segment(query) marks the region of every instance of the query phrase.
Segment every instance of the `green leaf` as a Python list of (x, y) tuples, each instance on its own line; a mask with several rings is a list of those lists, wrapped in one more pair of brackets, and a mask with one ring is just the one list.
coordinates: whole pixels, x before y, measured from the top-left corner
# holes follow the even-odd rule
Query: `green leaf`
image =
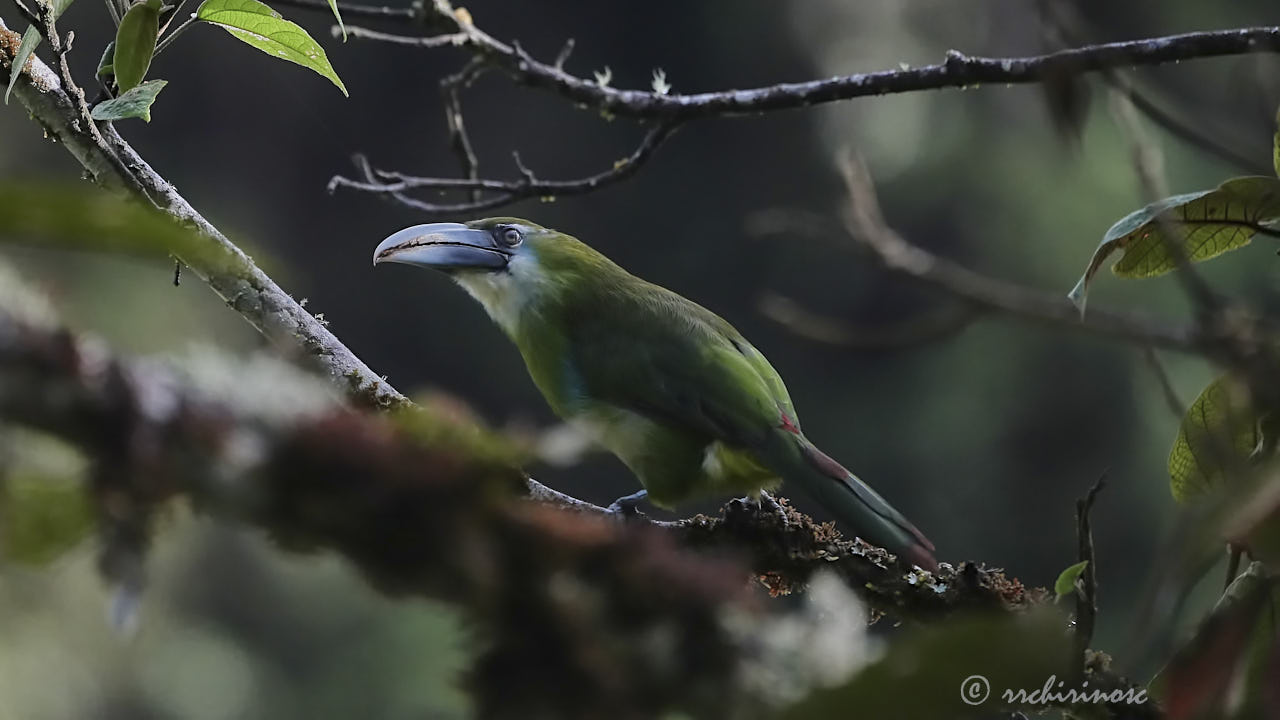
[(131, 7), (125, 14), (117, 31), (112, 65), (117, 85), (122, 93), (137, 87), (144, 79), (149, 68), (155, 50), (159, 29), (159, 16), (162, 0), (146, 0)]
[(220, 26), (242, 41), (272, 56), (293, 62), (316, 72), (333, 82), (347, 96), (346, 88), (332, 67), (323, 49), (299, 26), (284, 19), (268, 6), (254, 0), (204, 0), (197, 12), (198, 19)]
[(105, 48), (99, 62), (98, 68), (95, 75), (101, 78), (107, 78), (114, 75), (113, 61), (115, 46), (115, 42), (113, 39)]
[(1181, 422), (1168, 462), (1172, 494), (1178, 502), (1185, 502), (1202, 495), (1222, 483), (1231, 470), (1244, 467), (1261, 443), (1258, 413), (1254, 410), (1246, 384), (1229, 375), (1224, 375), (1205, 388), (1188, 409)]
[(1088, 564), (1088, 560), (1084, 560), (1072, 565), (1063, 570), (1055, 582), (1054, 588), (1056, 596), (1060, 598), (1064, 596), (1070, 595), (1075, 592), (1075, 583), (1086, 568)]
[(140, 118), (147, 122), (151, 119), (150, 108), (159, 92), (168, 84), (166, 80), (157, 79), (145, 82), (123, 93), (119, 97), (107, 100), (95, 106), (91, 112), (93, 119), (101, 121), (114, 121), (129, 118)]
[(1228, 180), (1216, 189), (1166, 198), (1132, 213), (1119, 221), (1108, 230), (1080, 280), (1068, 296), (1083, 314), (1088, 288), (1093, 278), (1109, 256), (1118, 251), (1124, 252), (1112, 268), (1115, 274), (1124, 277), (1151, 277), (1166, 273), (1177, 268), (1177, 258), (1169, 252), (1167, 242), (1180, 246), (1188, 259), (1194, 262), (1206, 260), (1249, 243), (1256, 233), (1278, 235), (1269, 225), (1280, 218), (1280, 178), (1250, 176)]
[[(42, 38), (40, 31), (32, 25), (24, 33), (18, 51), (15, 53), (11, 68), (24, 68), (29, 58), (39, 44)], [(53, 0), (54, 16), (56, 20), (74, 0)], [(11, 70), (9, 83), (5, 93), (5, 103), (8, 104), (10, 95), (15, 84), (21, 73)]]
[(343, 40), (345, 43), (347, 39), (347, 31), (338, 7), (337, 0), (328, 0), (329, 5), (334, 15), (342, 34)]

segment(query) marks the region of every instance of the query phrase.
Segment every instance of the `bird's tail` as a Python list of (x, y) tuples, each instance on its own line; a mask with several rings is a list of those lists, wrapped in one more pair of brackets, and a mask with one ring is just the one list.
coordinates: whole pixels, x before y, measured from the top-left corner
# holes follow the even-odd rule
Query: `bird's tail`
[(935, 546), (910, 522), (870, 487), (799, 434), (780, 429), (769, 443), (774, 446), (768, 454), (771, 466), (784, 480), (830, 511), (839, 523), (869, 543), (880, 546), (925, 569), (936, 570), (938, 565), (934, 556)]

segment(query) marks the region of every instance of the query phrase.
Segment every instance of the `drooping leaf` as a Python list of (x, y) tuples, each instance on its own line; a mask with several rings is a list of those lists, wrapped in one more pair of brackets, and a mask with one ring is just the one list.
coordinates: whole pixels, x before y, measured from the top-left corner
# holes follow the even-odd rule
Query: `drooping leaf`
[(101, 102), (92, 109), (92, 118), (101, 121), (114, 121), (129, 118), (140, 118), (147, 122), (151, 121), (150, 108), (159, 92), (168, 84), (166, 80), (157, 79), (145, 82), (123, 93), (119, 97)]
[(1249, 243), (1256, 233), (1277, 234), (1269, 225), (1280, 218), (1280, 178), (1249, 176), (1228, 180), (1216, 189), (1166, 198), (1134, 212), (1117, 222), (1108, 230), (1080, 280), (1068, 296), (1083, 314), (1088, 288), (1097, 272), (1112, 254), (1122, 250), (1121, 258), (1111, 267), (1114, 273), (1123, 277), (1151, 277), (1166, 273), (1177, 268), (1178, 257), (1169, 251), (1169, 244), (1180, 247), (1188, 260), (1194, 262), (1206, 260)]
[(1221, 485), (1228, 472), (1243, 467), (1258, 447), (1261, 440), (1258, 415), (1254, 408), (1246, 385), (1229, 374), (1219, 378), (1205, 388), (1188, 409), (1181, 422), (1168, 462), (1172, 494), (1180, 502), (1185, 502)]
[(197, 12), (198, 19), (220, 26), (242, 41), (274, 57), (290, 61), (312, 70), (329, 79), (347, 96), (347, 90), (331, 65), (323, 49), (303, 28), (283, 18), (268, 6), (255, 0), (204, 0)]
[(117, 31), (112, 66), (117, 85), (122, 93), (137, 87), (145, 78), (155, 51), (159, 28), (159, 16), (163, 0), (145, 0), (130, 7), (123, 17)]
[(781, 715), (787, 720), (844, 720), (850, 717), (884, 718), (995, 717), (999, 709), (1019, 706), (1019, 690), (1032, 693), (1042, 688), (1051, 677), (1066, 681), (1069, 637), (1064, 631), (1065, 619), (1058, 612), (1045, 610), (1020, 616), (957, 618), (944, 624), (917, 628), (895, 639), (882, 659), (868, 666), (843, 685), (816, 691)]
[(1088, 564), (1087, 560), (1073, 564), (1062, 571), (1055, 582), (1054, 588), (1056, 596), (1060, 598), (1075, 593), (1075, 583), (1086, 568)]
[(341, 31), (344, 43), (347, 39), (347, 32), (336, 0), (327, 0)]
[[(18, 50), (15, 54), (11, 67), (17, 69), (24, 68), (30, 56), (38, 46), (43, 37), (37, 27), (31, 26), (24, 33)], [(61, 16), (74, 0), (52, 0), (55, 20)], [(13, 88), (21, 72), (11, 70), (9, 82), (5, 94), (5, 103), (7, 104)]]

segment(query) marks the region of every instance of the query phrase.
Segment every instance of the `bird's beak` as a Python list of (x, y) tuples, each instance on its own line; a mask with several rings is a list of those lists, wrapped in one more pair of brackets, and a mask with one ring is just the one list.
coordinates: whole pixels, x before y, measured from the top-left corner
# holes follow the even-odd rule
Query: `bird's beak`
[(499, 247), (490, 232), (458, 223), (432, 223), (408, 227), (387, 237), (376, 247), (373, 261), (375, 266), (381, 263), (399, 263), (444, 270), (483, 269), (493, 270), (505, 267), (510, 259), (510, 251)]

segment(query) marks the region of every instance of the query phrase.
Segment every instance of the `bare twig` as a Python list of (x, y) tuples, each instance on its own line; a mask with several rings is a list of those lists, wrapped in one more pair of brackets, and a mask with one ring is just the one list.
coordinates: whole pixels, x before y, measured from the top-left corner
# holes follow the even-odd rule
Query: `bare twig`
[(1175, 418), (1181, 420), (1186, 411), (1186, 407), (1179, 396), (1165, 367), (1154, 349), (1149, 345), (1144, 345), (1142, 349), (1144, 362), (1148, 365), (1159, 386), (1166, 405)]
[(770, 291), (759, 299), (758, 308), (761, 313), (799, 336), (822, 343), (862, 350), (893, 350), (911, 347), (948, 338), (959, 333), (981, 316), (983, 312), (967, 304), (953, 304), (906, 319), (875, 326), (856, 325), (844, 320), (812, 312), (793, 299)]
[[(400, 202), (430, 215), (466, 214), (510, 204), (527, 198), (572, 196), (588, 193), (630, 177), (642, 167), (676, 128), (677, 124), (663, 123), (651, 128), (631, 154), (616, 161), (611, 168), (591, 176), (572, 180), (542, 180), (530, 177), (529, 173), (522, 172), (520, 179), (507, 181), (475, 179), (453, 179), (413, 176), (397, 172), (372, 169), (360, 155), (357, 160), (357, 169), (361, 171), (362, 179), (334, 176), (328, 185), (330, 192), (342, 187), (389, 195)], [(455, 204), (431, 203), (406, 196), (404, 192), (416, 189), (486, 191), (495, 193), (489, 197)]]
[[(226, 302), (267, 337), (301, 349), (307, 359), (337, 382), (360, 403), (381, 407), (401, 407), (409, 402), (346, 348), (323, 324), (302, 308), (216, 227), (207, 221), (108, 124), (99, 132), (96, 126), (85, 120), (88, 111), (59, 87), (33, 82), (26, 75), (15, 85), (15, 94), (32, 115), (77, 158), (99, 184), (108, 189), (145, 198), (180, 223), (200, 233), (221, 251), (217, 263), (186, 260), (189, 268), (215, 290)], [(33, 75), (48, 76), (47, 67), (33, 56)]]
[(1280, 27), (1260, 27), (1191, 33), (1074, 48), (1038, 56), (995, 58), (979, 57), (951, 51), (942, 63), (914, 68), (855, 74), (825, 79), (740, 90), (691, 94), (665, 94), (649, 91), (617, 89), (575, 76), (533, 58), (515, 44), (502, 43), (457, 15), (445, 0), (430, 0), (430, 9), (442, 23), (450, 23), (467, 36), (467, 48), (502, 68), (519, 83), (554, 91), (573, 101), (620, 116), (687, 121), (702, 117), (758, 113), (804, 107), (860, 97), (987, 84), (1024, 84), (1041, 82), (1045, 77), (1098, 72), (1112, 68), (1158, 65), (1194, 59), (1280, 50)]
[[(463, 177), (469, 180), (479, 179), (477, 158), (465, 126), (461, 102), (461, 92), (470, 86), (487, 68), (487, 64), (478, 58), (473, 59), (459, 72), (442, 79), (440, 88), (444, 101), (446, 118), (450, 144), (459, 162)], [(469, 194), (470, 201), (474, 203), (481, 200), (481, 189), (472, 187)]]
[[(1113, 94), (1113, 114), (1131, 145), (1134, 169), (1146, 203), (1152, 203), (1169, 195), (1163, 169), (1163, 153), (1140, 122), (1133, 106), (1124, 94)], [(1198, 321), (1205, 327), (1220, 321), (1225, 305), (1196, 269), (1178, 239), (1181, 234), (1178, 230), (1177, 223), (1156, 218), (1161, 227), (1160, 236), (1167, 252), (1174, 258), (1177, 266), (1177, 278), (1196, 309)]]
[(563, 70), (575, 46), (575, 39), (569, 38), (565, 43), (561, 50), (556, 56), (553, 67), (559, 70)]
[[(403, 22), (411, 22), (421, 20), (422, 12), (411, 7), (399, 7), (381, 6), (346, 3), (337, 3), (344, 18), (362, 18), (391, 20)], [(327, 0), (275, 0), (274, 5), (281, 7), (293, 7), (321, 12), (331, 15), (332, 11)]]
[(1080, 586), (1076, 596), (1076, 605), (1074, 639), (1074, 666), (1082, 678), (1088, 667), (1087, 651), (1092, 640), (1097, 613), (1096, 561), (1090, 522), (1090, 513), (1097, 496), (1106, 484), (1104, 474), (1093, 485), (1084, 497), (1077, 500), (1076, 515), (1078, 550), (1078, 560), (1087, 563), (1080, 576)]
[[(1117, 69), (1101, 72), (1103, 79), (1113, 90), (1128, 98), (1136, 110), (1173, 136), (1202, 151), (1242, 170), (1254, 174), (1270, 174), (1270, 168), (1253, 157), (1235, 150), (1215, 137), (1192, 126), (1166, 111), (1139, 90), (1130, 75)], [(1054, 39), (1061, 45), (1087, 45), (1087, 35), (1091, 35), (1076, 5), (1070, 2), (1049, 2), (1041, 2), (1042, 14)], [(1166, 193), (1157, 196), (1165, 197)]]
[[(471, 64), (500, 68), (517, 83), (558, 93), (576, 104), (610, 115), (657, 121), (666, 133), (685, 123), (699, 118), (763, 113), (875, 95), (972, 86), (983, 83), (1017, 84), (1056, 81), (1092, 72), (1112, 72), (1115, 68), (1168, 63), (1202, 57), (1280, 50), (1280, 27), (1264, 27), (1188, 34), (1074, 48), (1032, 57), (983, 58), (950, 51), (943, 63), (921, 67), (851, 75), (799, 83), (787, 83), (751, 89), (691, 94), (672, 94), (659, 87), (651, 91), (615, 89), (599, 79), (580, 78), (563, 69), (573, 42), (568, 42), (550, 65), (534, 58), (516, 41), (505, 43), (479, 29), (466, 11), (456, 11), (447, 0), (423, 0), (424, 17), (443, 30), (439, 34), (424, 36), (401, 35), (362, 28), (349, 28), (352, 37), (426, 48), (457, 46), (471, 53)], [(589, 193), (603, 186), (598, 176), (564, 182), (574, 190), (535, 190), (520, 181), (480, 181), (469, 139), (460, 131), (462, 120), (456, 89), (446, 81), (446, 107), (451, 142), (463, 162), (463, 182), (437, 177), (419, 177), (417, 189), (466, 190), (470, 201), (456, 204), (426, 202), (405, 195), (406, 186), (366, 178), (359, 180), (337, 177), (329, 184), (385, 194), (417, 210), (437, 215), (475, 212), (502, 206), (533, 196)], [(481, 191), (494, 191), (498, 194), (482, 199)], [(609, 176), (614, 181), (627, 175)]]
[(1263, 163), (1226, 145), (1207, 133), (1203, 132), (1180, 120), (1162, 108), (1124, 79), (1113, 80), (1110, 75), (1105, 78), (1120, 92), (1124, 93), (1136, 109), (1158, 126), (1190, 145), (1233, 166), (1242, 171), (1252, 174), (1268, 174), (1271, 170)]
[(22, 0), (12, 0), (12, 3), (20, 16), (28, 23), (32, 26), (40, 29), (43, 35), (43, 26), (39, 17), (28, 8)]
[(1224, 587), (1224, 591), (1229, 587), (1239, 574), (1239, 567), (1241, 562), (1243, 551), (1232, 543), (1228, 543), (1226, 548), (1227, 560)]
[(850, 193), (850, 205), (847, 221), (848, 232), (887, 269), (979, 307), (996, 311), (1003, 315), (1164, 348), (1216, 357), (1224, 355), (1224, 345), (1244, 343), (1244, 339), (1218, 326), (1207, 328), (1196, 325), (1169, 325), (1139, 314), (1094, 309), (1082, 320), (1078, 312), (1063, 295), (1045, 293), (977, 273), (909, 243), (888, 226), (881, 215), (874, 188), (866, 169), (855, 156), (845, 157), (841, 167)]
[(361, 27), (348, 25), (346, 27), (349, 38), (364, 39), (422, 48), (459, 47), (468, 42), (468, 36), (464, 33), (451, 33), (439, 35), (422, 37), (414, 37), (393, 34)]

